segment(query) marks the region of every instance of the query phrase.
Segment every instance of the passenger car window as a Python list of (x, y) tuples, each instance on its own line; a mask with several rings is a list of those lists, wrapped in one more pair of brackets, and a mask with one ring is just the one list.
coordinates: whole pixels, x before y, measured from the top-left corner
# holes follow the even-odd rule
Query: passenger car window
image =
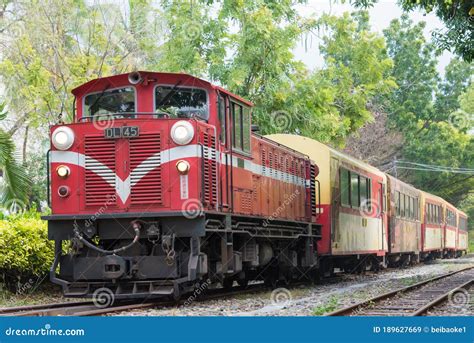
[(367, 180), (365, 177), (361, 176), (360, 177), (360, 200), (361, 206), (363, 203), (366, 207), (368, 205), (367, 202), (368, 195), (367, 192)]
[(350, 172), (345, 169), (341, 168), (340, 171), (340, 183), (341, 201), (342, 205), (350, 206)]
[(359, 199), (359, 175), (351, 172), (351, 203), (352, 207), (358, 207), (360, 206)]
[(209, 114), (207, 95), (206, 91), (203, 89), (190, 87), (162, 86), (157, 86), (155, 89), (155, 111), (158, 113), (162, 112), (176, 118), (200, 118), (204, 120), (208, 120)]
[(100, 92), (89, 94), (84, 97), (83, 116), (87, 116), (91, 117), (105, 115), (124, 113), (134, 113), (136, 109), (135, 90), (133, 87), (125, 87), (110, 90), (106, 89)]

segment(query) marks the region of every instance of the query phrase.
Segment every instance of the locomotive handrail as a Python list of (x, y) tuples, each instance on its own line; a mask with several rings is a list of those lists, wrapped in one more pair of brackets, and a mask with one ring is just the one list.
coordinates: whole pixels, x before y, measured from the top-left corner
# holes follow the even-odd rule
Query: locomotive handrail
[(46, 159), (47, 185), (47, 199), (48, 207), (51, 208), (51, 203), (50, 180), (50, 155), (51, 149), (49, 149), (46, 154)]
[[(164, 117), (159, 119), (172, 119), (169, 114), (162, 112), (121, 112), (119, 113), (103, 114), (97, 115), (98, 118), (103, 117), (113, 117), (124, 116), (149, 115), (156, 115), (158, 116), (162, 115)], [(91, 121), (95, 120), (95, 116), (83, 116), (77, 121), (80, 122), (91, 120)], [(125, 119), (137, 119), (135, 118), (129, 117), (127, 118), (122, 118)], [(188, 118), (186, 119), (190, 119), (192, 118)]]

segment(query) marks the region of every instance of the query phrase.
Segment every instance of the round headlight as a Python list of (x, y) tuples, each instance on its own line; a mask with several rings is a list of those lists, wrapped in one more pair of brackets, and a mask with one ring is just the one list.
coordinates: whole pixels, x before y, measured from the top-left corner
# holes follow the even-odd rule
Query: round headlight
[(70, 148), (73, 144), (74, 142), (74, 132), (69, 127), (63, 126), (55, 129), (52, 135), (52, 142), (55, 148), (59, 150), (66, 150)]
[(172, 126), (171, 131), (171, 137), (174, 142), (179, 145), (185, 145), (189, 143), (193, 139), (194, 135), (194, 129), (192, 125), (192, 124), (187, 121), (178, 121)]
[(178, 171), (181, 175), (185, 175), (189, 172), (190, 168), (190, 164), (186, 161), (185, 160), (181, 160), (177, 162), (176, 167)]
[(60, 186), (58, 189), (58, 195), (63, 198), (68, 196), (70, 192), (69, 187), (65, 186)]
[(57, 167), (56, 171), (58, 176), (62, 178), (66, 178), (70, 174), (70, 170), (69, 167), (62, 165), (61, 165)]

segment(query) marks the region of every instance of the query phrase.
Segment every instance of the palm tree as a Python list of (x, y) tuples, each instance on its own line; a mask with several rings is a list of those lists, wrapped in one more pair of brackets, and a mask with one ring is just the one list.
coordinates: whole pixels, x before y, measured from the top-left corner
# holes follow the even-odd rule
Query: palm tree
[[(10, 134), (1, 129), (0, 130), (0, 176), (2, 180), (0, 187), (0, 204), (7, 208), (11, 212), (23, 207), (22, 205), (27, 198), (30, 182), (24, 168), (18, 164), (15, 158), (15, 146)], [(0, 121), (6, 118), (7, 112), (4, 111), (5, 105), (0, 102)]]

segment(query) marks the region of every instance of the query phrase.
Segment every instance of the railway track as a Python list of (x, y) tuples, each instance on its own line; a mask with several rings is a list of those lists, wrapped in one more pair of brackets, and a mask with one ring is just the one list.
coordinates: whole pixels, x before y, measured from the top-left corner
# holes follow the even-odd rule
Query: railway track
[[(187, 298), (184, 298), (178, 302), (175, 301), (163, 300), (132, 302), (117, 302), (112, 306), (104, 308), (98, 308), (92, 301), (78, 302), (69, 302), (39, 305), (24, 306), (5, 308), (0, 308), (0, 317), (3, 316), (97, 316), (112, 313), (141, 309), (146, 309), (160, 307), (167, 307), (181, 305), (185, 304), (191, 298), (192, 294)], [(234, 288), (230, 290), (218, 289), (209, 290), (207, 293), (192, 300), (193, 301), (199, 302), (256, 292), (267, 290), (263, 284), (248, 285), (245, 289), (238, 288)]]
[(466, 268), (439, 276), (402, 288), (374, 297), (370, 299), (330, 313), (326, 316), (420, 316), (424, 315), (432, 308), (449, 300), (451, 296), (474, 283), (474, 267), (472, 266)]

